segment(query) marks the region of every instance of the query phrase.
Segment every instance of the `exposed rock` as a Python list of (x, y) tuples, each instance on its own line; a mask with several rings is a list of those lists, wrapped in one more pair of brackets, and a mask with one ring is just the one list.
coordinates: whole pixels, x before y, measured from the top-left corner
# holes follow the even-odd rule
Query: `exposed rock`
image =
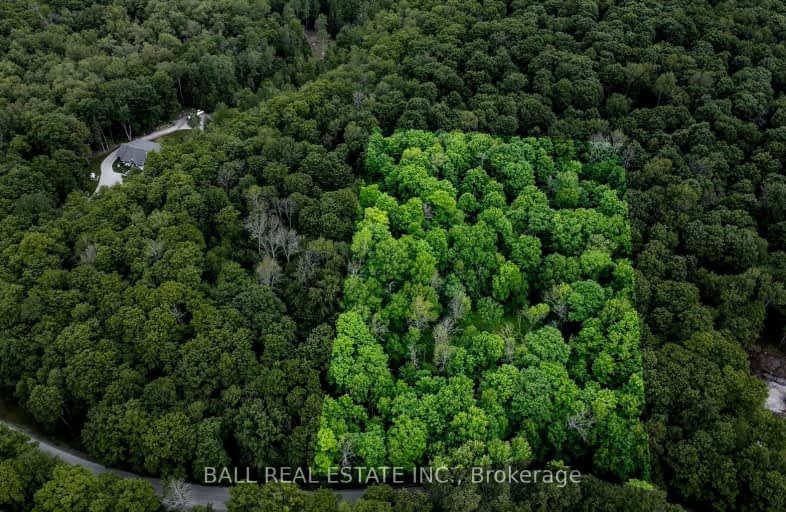
[(771, 382), (767, 382), (769, 394), (765, 403), (766, 408), (782, 416), (786, 416), (786, 386), (778, 383), (769, 381)]
[(781, 416), (786, 416), (786, 355), (773, 348), (765, 348), (756, 346), (749, 349), (750, 362), (752, 373), (763, 379), (768, 384), (768, 395), (765, 405), (766, 408)]
[(749, 349), (749, 353), (752, 373), (759, 376), (769, 382), (774, 382), (786, 386), (786, 355), (777, 349), (766, 347), (755, 346)]

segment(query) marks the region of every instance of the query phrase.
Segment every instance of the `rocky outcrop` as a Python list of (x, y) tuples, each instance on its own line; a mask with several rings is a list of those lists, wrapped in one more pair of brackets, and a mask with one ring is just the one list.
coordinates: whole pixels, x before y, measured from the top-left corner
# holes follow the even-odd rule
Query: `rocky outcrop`
[(786, 416), (786, 354), (774, 348), (755, 346), (749, 349), (749, 354), (752, 373), (763, 379), (768, 384), (768, 397), (765, 403), (766, 408), (782, 416)]
[(786, 354), (774, 348), (755, 346), (749, 349), (749, 353), (752, 373), (759, 376), (765, 380), (786, 386)]

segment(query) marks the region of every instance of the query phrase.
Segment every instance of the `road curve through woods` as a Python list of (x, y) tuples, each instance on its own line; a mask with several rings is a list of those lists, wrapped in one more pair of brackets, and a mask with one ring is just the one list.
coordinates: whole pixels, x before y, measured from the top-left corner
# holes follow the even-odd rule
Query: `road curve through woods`
[[(89, 459), (83, 454), (69, 448), (59, 446), (33, 433), (21, 426), (0, 420), (0, 423), (12, 429), (23, 433), (38, 445), (38, 449), (67, 463), (87, 468), (91, 473), (98, 475), (106, 473), (111, 473), (124, 478), (141, 479), (150, 483), (158, 495), (162, 495), (163, 483), (160, 479), (145, 477), (126, 471), (107, 467)], [(190, 484), (191, 498), (191, 506), (211, 504), (214, 510), (223, 512), (227, 510), (226, 503), (229, 499), (229, 487), (214, 487)]]
[[(95, 192), (97, 192), (103, 187), (109, 187), (123, 182), (123, 175), (114, 171), (113, 165), (117, 158), (117, 148), (107, 155), (101, 163), (99, 182)], [(175, 121), (170, 125), (134, 140), (140, 140), (151, 141), (164, 136), (178, 131), (191, 129), (188, 123), (188, 118), (184, 116)], [(204, 125), (207, 114), (200, 114), (200, 128), (204, 128)]]
[[(0, 420), (0, 424), (4, 425), (27, 436), (38, 445), (38, 449), (67, 463), (83, 467), (96, 475), (111, 473), (124, 478), (139, 479), (144, 480), (151, 484), (157, 494), (161, 497), (163, 490), (163, 483), (160, 479), (142, 476), (126, 471), (107, 467), (89, 459), (86, 455), (72, 449), (57, 445), (19, 425), (2, 420)], [(189, 484), (190, 492), (190, 507), (211, 505), (216, 512), (224, 512), (228, 509), (226, 504), (229, 499), (229, 487), (224, 487)], [(353, 503), (365, 493), (365, 489), (332, 491), (344, 499)]]

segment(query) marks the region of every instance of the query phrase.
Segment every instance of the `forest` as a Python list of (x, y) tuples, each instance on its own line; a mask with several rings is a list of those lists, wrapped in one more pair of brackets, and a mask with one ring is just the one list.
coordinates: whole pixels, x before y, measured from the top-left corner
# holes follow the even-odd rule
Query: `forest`
[[(645, 403), (632, 265), (629, 258), (631, 242), (624, 191), (624, 173), (610, 144), (583, 144), (581, 149), (566, 141), (512, 138), (507, 144), (488, 135), (453, 132), (440, 135), (409, 129), (384, 140), (378, 132), (370, 138), (366, 151), (365, 179), (375, 184), (360, 187), (361, 216), (351, 246), (351, 257), (343, 294), (344, 310), (338, 318), (328, 378), (339, 396), (324, 398), (315, 465), (322, 470), (358, 462), (361, 467), (389, 466), (412, 468), (428, 462), (451, 468), (559, 460), (574, 463), (586, 457), (595, 474), (626, 479), (649, 474), (646, 431), (639, 419)], [(586, 152), (586, 165), (576, 159)]]
[[(150, 484), (142, 480), (122, 478), (109, 474), (96, 477), (85, 469), (60, 462), (36, 449), (22, 433), (12, 431), (0, 425), (0, 503), (5, 511), (34, 510), (38, 512), (161, 512), (184, 509), (182, 496), (165, 491), (162, 499), (158, 498)], [(292, 484), (270, 484), (265, 486), (241, 485), (233, 488), (227, 507), (228, 512), (258, 512), (302, 510), (326, 512), (430, 512), (435, 509), (428, 495), (421, 491), (395, 490), (386, 485), (372, 486), (354, 505), (325, 488), (309, 493)], [(583, 481), (581, 485), (556, 495), (546, 484), (522, 490), (512, 501), (521, 507), (544, 507), (558, 502), (579, 511), (624, 510), (632, 503), (642, 503), (649, 510), (660, 510), (664, 512), (679, 512), (679, 507), (666, 504), (664, 493), (636, 485), (627, 485), (616, 490), (591, 477)], [(195, 512), (212, 512), (212, 506), (195, 505), (189, 509)]]
[[(786, 338), (786, 5), (781, 1), (510, 1), (124, 0), (11, 0), (0, 5), (0, 396), (24, 407), (40, 428), (79, 447), (98, 461), (144, 474), (197, 480), (203, 465), (276, 466), (339, 463), (343, 457), (418, 464), (433, 458), (573, 464), (598, 477), (571, 488), (447, 486), (427, 490), (432, 510), (677, 510), (680, 504), (692, 510), (786, 510), (786, 424), (763, 407), (767, 387), (752, 374), (747, 351), (758, 345), (778, 347)], [(140, 173), (92, 198), (91, 164), (103, 151), (195, 107), (213, 113), (207, 131), (164, 142)], [(2, 441), (0, 470), (21, 482), (0, 492), (3, 508), (32, 511), (37, 490), (54, 478), (70, 478), (99, 491), (124, 483), (98, 484), (44, 462), (20, 463), (18, 457), (38, 457), (15, 441)], [(233, 495), (234, 510), (330, 510), (328, 494), (239, 486)], [(427, 510), (419, 500), (383, 487), (353, 505), (363, 510)], [(612, 314), (628, 319), (634, 304), (639, 327), (605, 352)], [(456, 401), (430, 417), (424, 408), (442, 388), (456, 393)], [(546, 152), (555, 174), (540, 175), (534, 156)], [(337, 426), (349, 406), (362, 419)], [(369, 386), (362, 376), (383, 377), (388, 386)], [(545, 214), (550, 223), (538, 226), (531, 213)], [(523, 381), (539, 387), (515, 389)]]
[(12, 511), (33, 509), (44, 512), (103, 510), (124, 511), (140, 510), (154, 512), (162, 512), (164, 508), (150, 486), (145, 481), (125, 479), (113, 475), (95, 476), (83, 468), (64, 464), (36, 449), (25, 435), (0, 425), (0, 475), (2, 479), (0, 486), (0, 503), (4, 510)]

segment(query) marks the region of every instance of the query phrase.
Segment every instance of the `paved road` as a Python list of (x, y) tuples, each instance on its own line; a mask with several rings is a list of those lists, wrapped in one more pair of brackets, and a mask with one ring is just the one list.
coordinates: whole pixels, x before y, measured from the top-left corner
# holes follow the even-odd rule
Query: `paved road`
[[(163, 485), (160, 479), (145, 477), (125, 471), (107, 467), (88, 459), (85, 455), (66, 447), (59, 446), (17, 425), (0, 420), (0, 423), (14, 430), (22, 432), (38, 444), (38, 449), (59, 459), (70, 464), (81, 466), (98, 475), (109, 472), (124, 478), (142, 479), (150, 483), (158, 495), (162, 494)], [(214, 487), (190, 484), (192, 506), (212, 504), (214, 510), (222, 512), (227, 510), (226, 503), (229, 499), (229, 487)]]
[[(101, 163), (99, 181), (96, 192), (103, 187), (109, 187), (123, 182), (123, 175), (114, 171), (113, 165), (117, 158), (117, 149), (108, 154)], [(135, 140), (144, 140), (151, 141), (177, 131), (192, 129), (188, 124), (187, 116), (183, 116), (175, 121), (167, 127), (163, 128), (139, 138)], [(200, 127), (204, 129), (204, 124), (207, 114), (200, 114)]]
[[(86, 455), (67, 447), (59, 446), (19, 425), (7, 422), (0, 419), (0, 423), (14, 430), (22, 432), (38, 444), (38, 448), (45, 453), (52, 455), (65, 462), (83, 467), (97, 475), (109, 472), (124, 478), (142, 479), (150, 483), (157, 494), (162, 495), (163, 484), (160, 479), (146, 477), (122, 470), (107, 467), (89, 459)], [(191, 506), (212, 504), (213, 509), (218, 512), (223, 512), (227, 510), (226, 503), (229, 499), (229, 487), (224, 487), (190, 484), (191, 498)], [(103, 187), (109, 187), (123, 182), (123, 175), (114, 171), (113, 165), (117, 158), (117, 148), (105, 157), (101, 164), (101, 173), (96, 193)], [(136, 139), (151, 141), (178, 131), (191, 129), (185, 115), (166, 127)], [(366, 491), (362, 489), (336, 491), (342, 498), (351, 502), (356, 502)], [(200, 114), (200, 128), (204, 130), (204, 125), (207, 114)]]
[[(151, 484), (157, 494), (161, 496), (164, 485), (160, 479), (146, 477), (122, 470), (107, 467), (89, 459), (86, 455), (67, 447), (60, 446), (36, 434), (21, 426), (0, 419), (0, 423), (12, 429), (23, 433), (38, 444), (38, 449), (67, 463), (83, 467), (97, 475), (109, 472), (124, 478), (129, 478), (145, 480)], [(211, 505), (216, 512), (225, 512), (227, 508), (226, 503), (229, 499), (229, 487), (207, 486), (195, 484), (189, 484), (191, 497), (191, 506), (204, 505)], [(335, 490), (334, 492), (353, 504), (365, 493), (365, 489)]]

